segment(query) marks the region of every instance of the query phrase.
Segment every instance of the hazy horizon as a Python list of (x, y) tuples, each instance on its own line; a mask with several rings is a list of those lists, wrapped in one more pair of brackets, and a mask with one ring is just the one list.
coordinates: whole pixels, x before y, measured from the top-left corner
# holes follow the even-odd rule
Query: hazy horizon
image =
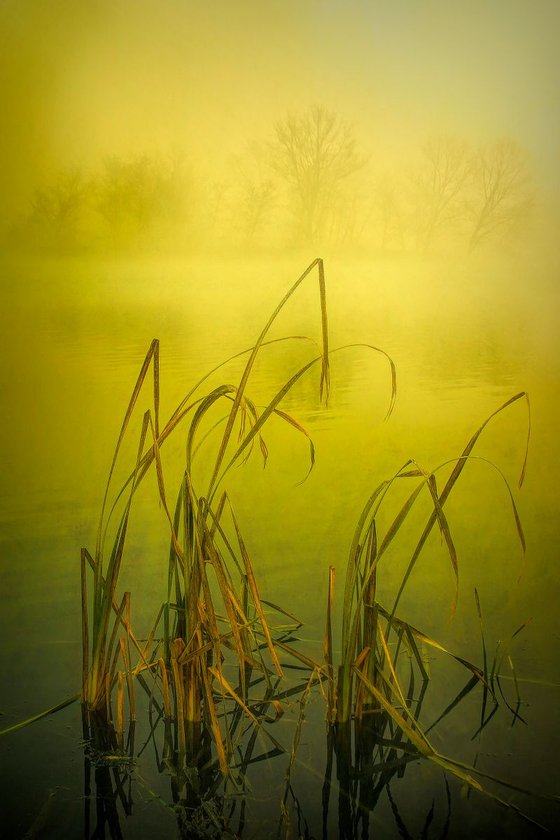
[(353, 128), (357, 146), (369, 163), (363, 186), (371, 194), (382, 179), (411, 165), (430, 136), (447, 136), (477, 147), (511, 137), (526, 153), (540, 204), (556, 204), (560, 194), (558, 77), (556, 38), (560, 22), (560, 7), (550, 0), (455, 4), (434, 0), (421, 3), (385, 3), (335, 0), (300, 2), (216, 2), (209, 6), (176, 0), (158, 2), (53, 0), (46, 5), (33, 0), (8, 0), (2, 4), (2, 89), (4, 124), (0, 144), (3, 191), (0, 218), (3, 228), (27, 213), (36, 191), (47, 188), (62, 171), (82, 170), (88, 177), (110, 156), (132, 161), (144, 156), (160, 160), (180, 159), (208, 196), (234, 177), (240, 158), (250, 161), (253, 147), (268, 148), (278, 121), (321, 105)]

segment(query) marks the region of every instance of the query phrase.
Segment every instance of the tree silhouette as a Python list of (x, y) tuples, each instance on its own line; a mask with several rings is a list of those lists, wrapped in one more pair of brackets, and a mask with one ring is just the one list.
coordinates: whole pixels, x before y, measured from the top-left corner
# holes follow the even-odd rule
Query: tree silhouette
[(479, 150), (473, 160), (473, 196), (470, 208), (471, 230), (468, 249), (474, 250), (485, 240), (499, 233), (506, 233), (527, 219), (533, 203), (530, 184), (530, 171), (527, 157), (521, 148), (511, 140), (500, 140)]
[(24, 224), (25, 236), (31, 238), (31, 245), (62, 250), (75, 247), (78, 243), (80, 226), (86, 209), (88, 198), (88, 186), (79, 170), (74, 169), (61, 172), (46, 188), (36, 190), (31, 201), (31, 210)]
[(403, 249), (405, 242), (403, 226), (402, 185), (397, 175), (393, 173), (392, 175), (384, 174), (378, 177), (375, 181), (372, 189), (370, 225), (376, 246), (384, 250), (389, 249)]
[(277, 199), (278, 186), (271, 174), (269, 164), (263, 153), (263, 149), (257, 144), (251, 144), (244, 153), (235, 157), (232, 164), (235, 177), (234, 196), (235, 227), (239, 230), (243, 239), (247, 243), (252, 243), (263, 235), (270, 221)]
[(321, 107), (313, 107), (302, 115), (290, 115), (275, 124), (275, 139), (272, 145), (272, 167), (287, 183), (291, 191), (297, 231), (304, 241), (315, 242), (324, 235), (331, 217), (336, 214), (336, 205), (342, 184), (365, 165), (365, 160), (358, 152), (353, 129), (333, 112)]
[(431, 138), (422, 148), (421, 164), (412, 176), (414, 213), (416, 218), (417, 242), (421, 251), (429, 251), (438, 237), (466, 215), (467, 193), (472, 177), (472, 157), (467, 144), (455, 138), (444, 135), (439, 135)]
[(171, 231), (186, 224), (187, 209), (186, 198), (188, 191), (187, 179), (180, 161), (174, 160), (169, 163), (143, 155), (125, 159), (114, 155), (104, 160), (102, 170), (96, 181), (96, 209), (103, 221), (114, 246), (119, 247), (148, 243), (156, 236), (165, 238)]

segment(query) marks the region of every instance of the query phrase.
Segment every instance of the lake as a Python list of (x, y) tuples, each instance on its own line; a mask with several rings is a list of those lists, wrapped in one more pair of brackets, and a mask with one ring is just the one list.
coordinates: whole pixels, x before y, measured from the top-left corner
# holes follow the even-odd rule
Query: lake
[[(411, 459), (427, 472), (460, 455), (474, 431), (511, 396), (526, 390), (531, 404), (531, 436), (525, 481), (519, 490), (529, 416), (524, 398), (499, 413), (484, 430), (445, 508), (457, 555), (460, 595), (453, 620), (450, 616), (456, 582), (443, 537), (432, 532), (399, 603), (398, 615), (461, 658), (482, 666), (481, 630), (474, 590), (478, 595), (489, 663), (501, 641), (500, 709), (478, 735), (483, 688), (475, 686), (429, 733), (435, 750), (481, 772), (480, 782), (512, 808), (473, 790), (418, 755), (376, 795), (368, 827), (374, 837), (536, 837), (557, 827), (559, 720), (559, 534), (560, 285), (554, 261), (514, 257), (419, 261), (403, 256), (325, 256), (330, 348), (361, 343), (383, 349), (397, 365), (397, 400), (390, 418), (391, 378), (386, 356), (365, 346), (332, 352), (329, 406), (320, 402), (318, 364), (287, 394), (280, 407), (302, 425), (315, 444), (315, 464), (309, 476), (309, 441), (303, 432), (274, 416), (263, 432), (268, 453), (266, 468), (258, 446), (245, 464), (232, 468), (224, 482), (246, 541), (262, 597), (295, 615), (304, 625), (297, 632), (306, 655), (322, 662), (330, 565), (335, 568), (333, 647), (339, 654), (344, 578), (353, 532), (367, 496)], [(2, 729), (51, 707), (80, 691), (81, 675), (80, 548), (94, 549), (105, 484), (126, 407), (152, 338), (160, 339), (161, 418), (165, 421), (197, 380), (229, 357), (252, 346), (274, 307), (311, 261), (309, 254), (254, 258), (4, 261), (2, 332), (1, 615)], [(98, 762), (84, 749), (79, 703), (1, 738), (2, 825), (10, 838), (233, 836), (356, 836), (363, 830), (347, 818), (334, 773), (327, 817), (321, 804), (327, 749), (325, 700), (316, 685), (302, 704), (303, 677), (295, 671), (287, 680), (301, 690), (285, 698), (282, 716), (269, 729), (285, 752), (250, 766), (251, 795), (211, 800), (197, 823), (173, 804), (173, 774), (155, 755), (147, 713), (137, 717), (133, 764)], [(135, 501), (118, 591), (131, 590), (132, 623), (138, 638), (145, 638), (166, 595), (169, 530), (155, 479), (148, 480)], [(256, 406), (265, 406), (286, 380), (319, 352), (312, 342), (301, 338), (264, 347), (247, 388)], [(379, 563), (379, 599), (389, 607), (433, 503), (426, 491), (398, 540)], [(472, 675), (430, 647), (423, 652), (431, 675), (421, 718), (426, 728), (447, 709)], [(275, 323), (269, 337), (306, 336), (321, 345), (318, 281), (310, 274)], [(147, 387), (140, 397), (115, 474), (114, 488), (127, 479), (150, 396)], [(165, 445), (166, 488), (173, 506), (185, 461), (185, 436), (179, 428)], [(239, 382), (246, 355), (214, 373), (203, 388)], [(297, 726), (300, 742), (290, 781), (289, 817), (282, 823), (280, 802)], [(201, 445), (197, 469), (201, 485), (207, 480), (212, 434)], [(507, 486), (514, 495), (527, 545), (524, 559)], [(233, 814), (226, 830), (212, 807)], [(453, 465), (436, 472), (440, 490)], [(391, 515), (381, 513), (380, 527), (388, 527)]]

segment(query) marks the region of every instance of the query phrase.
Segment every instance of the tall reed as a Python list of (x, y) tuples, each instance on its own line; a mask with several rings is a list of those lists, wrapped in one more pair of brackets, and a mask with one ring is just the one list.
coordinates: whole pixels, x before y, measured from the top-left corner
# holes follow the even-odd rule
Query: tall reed
[[(525, 400), (529, 411), (528, 396), (523, 391), (508, 400), (489, 416), (469, 440), (460, 456), (430, 472), (423, 471), (414, 461), (409, 461), (389, 479), (378, 485), (366, 501), (354, 532), (347, 561), (342, 610), (341, 654), (335, 678), (331, 622), (334, 597), (332, 569), (330, 574), (325, 639), (325, 659), (327, 672), (333, 675), (328, 695), (327, 719), (330, 723), (323, 805), (327, 809), (334, 751), (339, 785), (341, 825), (355, 825), (348, 835), (353, 837), (357, 819), (366, 821), (377, 796), (396, 772), (403, 772), (410, 758), (421, 756), (430, 760), (474, 789), (484, 791), (473, 769), (440, 754), (431, 743), (421, 719), (422, 702), (429, 680), (421, 649), (426, 646), (451, 657), (471, 674), (466, 687), (438, 718), (439, 723), (477, 684), (483, 688), (482, 727), (488, 722), (484, 712), (487, 696), (497, 702), (493, 674), (489, 674), (484, 646), (484, 664), (482, 668), (453, 653), (399, 616), (397, 611), (401, 598), (431, 532), (437, 527), (446, 550), (455, 581), (455, 591), (451, 606), (451, 617), (455, 611), (459, 590), (459, 559), (444, 506), (468, 462), (477, 459), (472, 450), (490, 421), (517, 401)], [(379, 597), (379, 577), (383, 572), (383, 561), (390, 547), (395, 543), (423, 492), (428, 494), (432, 507), (396, 590), (392, 604), (385, 608)], [(479, 458), (497, 471), (503, 480), (511, 503), (515, 528), (523, 557), (525, 550), (525, 540), (513, 493), (505, 477), (495, 465)], [(391, 511), (391, 491), (403, 481), (415, 484), (397, 509)], [(530, 412), (527, 439), (519, 485), (523, 483), (530, 433)], [(446, 469), (449, 474), (440, 491), (437, 476)], [(515, 710), (505, 701), (514, 716), (518, 715), (519, 700)], [(390, 516), (380, 516), (387, 509)], [(384, 528), (378, 523), (388, 521)]]
[[(200, 745), (203, 727), (212, 733), (222, 771), (226, 774), (232, 750), (227, 727), (221, 727), (216, 703), (228, 697), (246, 717), (258, 723), (248, 704), (247, 684), (253, 671), (261, 672), (270, 687), (272, 675), (283, 676), (280, 653), (302, 657), (275, 635), (268, 618), (271, 610), (284, 616), (290, 613), (262, 601), (254, 569), (225, 482), (233, 466), (245, 462), (257, 444), (265, 463), (268, 452), (262, 431), (274, 416), (305, 437), (309, 444), (309, 470), (314, 466), (314, 446), (302, 424), (280, 407), (284, 398), (304, 375), (319, 366), (319, 398), (327, 405), (330, 387), (330, 355), (325, 278), (322, 259), (313, 260), (279, 302), (252, 346), (215, 367), (192, 387), (163, 426), (160, 422), (159, 342), (154, 339), (143, 363), (126, 410), (113, 455), (103, 500), (95, 552), (81, 551), (83, 656), (82, 701), (89, 711), (112, 721), (111, 697), (116, 688), (118, 718), (122, 718), (125, 685), (131, 716), (134, 708), (133, 676), (150, 692), (160, 693), (166, 716), (176, 721), (180, 754), (194, 757)], [(155, 475), (161, 505), (168, 523), (170, 537), (167, 596), (147, 641), (140, 645), (133, 632), (130, 617), (131, 594), (117, 595), (133, 502), (139, 486), (150, 470)], [(314, 342), (304, 335), (269, 340), (270, 329), (303, 282), (315, 274), (318, 282), (320, 318), (320, 351), (292, 373), (262, 409), (249, 397), (248, 386), (258, 356), (266, 346), (282, 341)], [(117, 462), (140, 397), (151, 378), (151, 408), (144, 413), (134, 465), (125, 483), (111, 499)], [(182, 431), (185, 438), (185, 466), (174, 506), (170, 506), (161, 449), (170, 436)], [(203, 392), (205, 383), (233, 359), (247, 357), (237, 386), (225, 383)], [(201, 443), (214, 436), (216, 443), (204, 487), (194, 469)], [(227, 407), (221, 433), (213, 418), (220, 405)], [(395, 368), (390, 358), (392, 384), (391, 410), (396, 391)], [(108, 545), (109, 526), (118, 514), (113, 543)], [(228, 675), (232, 664), (237, 669), (236, 686)]]

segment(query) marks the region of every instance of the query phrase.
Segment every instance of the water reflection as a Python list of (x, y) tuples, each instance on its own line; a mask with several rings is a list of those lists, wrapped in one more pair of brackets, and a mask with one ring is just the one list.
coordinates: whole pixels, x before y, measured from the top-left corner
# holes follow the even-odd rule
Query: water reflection
[[(528, 578), (512, 597), (503, 595), (503, 569), (511, 569), (511, 547), (501, 543), (493, 512), (483, 528), (472, 531), (473, 509), (490, 511), (491, 490), (485, 487), (464, 508), (464, 592), (473, 579), (486, 587), (488, 611), (498, 634), (505, 615), (535, 616), (519, 673), (549, 680), (555, 666), (557, 572), (554, 560), (557, 541), (556, 488), (557, 338), (551, 329), (552, 315), (534, 300), (508, 301), (504, 309), (494, 304), (507, 295), (507, 286), (481, 294), (478, 305), (457, 290), (433, 314), (429, 271), (411, 283), (397, 275), (383, 278), (363, 268), (351, 278), (335, 271), (331, 303), (336, 345), (359, 336), (387, 348), (398, 364), (399, 402), (390, 424), (382, 425), (389, 395), (388, 373), (381, 360), (350, 351), (333, 358), (333, 398), (328, 413), (318, 409), (313, 376), (290, 394), (285, 406), (317, 437), (317, 467), (308, 484), (293, 491), (305, 472), (298, 465), (301, 452), (282, 441), (279, 457), (268, 466), (278, 484), (266, 490), (261, 468), (254, 468), (249, 480), (233, 476), (242, 519), (250, 523), (260, 569), (274, 598), (310, 618), (310, 636), (320, 637), (319, 609), (308, 595), (310, 581), (322, 580), (327, 564), (343, 562), (355, 512), (372, 486), (372, 474), (386, 478), (410, 454), (430, 466), (457, 449), (485, 415), (516, 388), (529, 387), (537, 407), (524, 514), (528, 537)], [(89, 543), (119, 417), (147, 346), (154, 335), (161, 337), (170, 408), (201, 372), (254, 340), (254, 327), (293, 269), (280, 266), (264, 285), (261, 272), (238, 266), (227, 289), (205, 267), (168, 272), (162, 285), (143, 281), (158, 268), (135, 265), (133, 270), (112, 266), (101, 283), (97, 266), (83, 268), (79, 285), (62, 266), (47, 281), (38, 274), (24, 296), (16, 290), (3, 336), (6, 458), (0, 490), (7, 609), (2, 616), (2, 638), (9, 638), (17, 621), (23, 639), (37, 634), (37, 604), (42, 622), (58, 640), (75, 637), (78, 547)], [(344, 836), (358, 837), (383, 807), (400, 814), (399, 832), (414, 834), (398, 807), (397, 782), (417, 757), (392, 744), (388, 724), (373, 716), (350, 734), (330, 732), (327, 748), (333, 768), (331, 798), (338, 797)], [(161, 744), (157, 768), (174, 779), (169, 804), (183, 809), (185, 832), (212, 814), (223, 831), (248, 834), (245, 805), (218, 790), (215, 763), (204, 750), (189, 771), (178, 762), (174, 730)], [(99, 835), (120, 830), (111, 822), (116, 815), (125, 818), (132, 807), (129, 785), (135, 773), (127, 766), (98, 765), (90, 755), (87, 779), (102, 792), (99, 810), (88, 819)], [(256, 370), (253, 385), (263, 401), (310, 350), (303, 341), (286, 352), (267, 351), (266, 365)], [(291, 830), (309, 837), (319, 823), (294, 781), (288, 792)], [(158, 574), (150, 519), (140, 505), (134, 556), (149, 558), (146, 591)], [(539, 721), (530, 715), (536, 755), (555, 756), (548, 743), (555, 738), (550, 701), (542, 701)], [(491, 443), (517, 465), (519, 429), (501, 425)], [(462, 619), (444, 629), (469, 657), (474, 643)], [(52, 670), (57, 657), (37, 654), (29, 667), (39, 675)], [(279, 756), (247, 757), (245, 771), (284, 761)], [(532, 770), (546, 787), (554, 768), (540, 760)], [(46, 604), (45, 587), (57, 580), (57, 605)], [(430, 586), (444, 588), (434, 564), (428, 566)], [(103, 749), (118, 756), (119, 745), (109, 739)], [(412, 608), (427, 612), (422, 591)], [(445, 791), (438, 814), (446, 814)], [(306, 318), (306, 303), (297, 318)], [(152, 298), (142, 299), (148, 285)], [(328, 820), (336, 809), (331, 801)]]
[[(84, 834), (85, 840), (120, 839), (129, 835), (127, 825), (133, 816), (138, 792), (144, 789), (175, 822), (175, 830), (161, 828), (159, 836), (207, 840), (222, 838), (263, 838), (321, 840), (336, 836), (344, 840), (400, 837), (404, 839), (441, 840), (472, 835), (463, 832), (460, 822), (471, 785), (466, 771), (462, 793), (442, 768), (436, 774), (411, 740), (377, 704), (367, 704), (361, 717), (322, 728), (326, 758), (322, 773), (316, 761), (311, 767), (297, 749), (308, 702), (309, 680), (302, 681), (283, 691), (278, 681), (272, 690), (274, 698), (298, 698), (284, 747), (268, 731), (269, 748), (262, 749), (262, 736), (257, 727), (247, 727), (238, 713), (229, 714), (228, 734), (236, 745), (236, 756), (227, 775), (223, 775), (211, 730), (202, 722), (196, 752), (186, 755), (182, 749), (177, 719), (168, 719), (153, 697), (147, 700), (148, 732), (144, 743), (135, 748), (135, 723), (131, 721), (125, 738), (103, 720), (83, 710), (84, 752)], [(546, 829), (513, 801), (509, 803), (491, 785), (485, 793), (496, 801), (494, 817), (486, 806), (486, 825), (509, 824), (511, 833), (502, 836), (538, 837)], [(435, 721), (425, 732), (434, 731), (449, 714), (457, 712), (481, 683), (473, 677), (443, 710), (435, 713)], [(419, 719), (430, 685), (427, 677), (416, 686), (412, 672), (406, 695), (408, 707)], [(476, 696), (485, 728), (494, 715), (484, 717), (485, 697), (481, 690)], [(279, 719), (267, 714), (262, 726), (273, 727)], [(316, 730), (314, 751), (317, 755), (320, 735)], [(259, 800), (267, 805), (265, 812), (259, 811)], [(320, 799), (322, 804), (320, 813), (313, 804)], [(265, 697), (262, 710), (271, 708)], [(470, 737), (480, 738), (480, 729)], [(468, 807), (477, 810), (474, 799)], [(158, 785), (157, 776), (168, 786)], [(314, 689), (320, 698), (319, 684)]]
[(123, 836), (120, 823), (120, 815), (127, 817), (132, 814), (133, 800), (132, 792), (134, 759), (135, 723), (131, 722), (128, 729), (126, 749), (114, 727), (98, 716), (82, 709), (82, 722), (84, 745), (84, 837), (88, 840), (95, 838), (101, 840), (108, 836), (114, 840), (120, 840)]

